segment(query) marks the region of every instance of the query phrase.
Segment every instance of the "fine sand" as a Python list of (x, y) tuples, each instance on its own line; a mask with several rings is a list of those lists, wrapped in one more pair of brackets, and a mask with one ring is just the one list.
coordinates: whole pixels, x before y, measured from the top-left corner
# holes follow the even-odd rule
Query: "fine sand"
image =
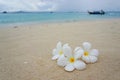
[[(0, 80), (120, 80), (120, 19), (110, 19), (112, 20), (107, 20), (87, 21), (74, 22), (58, 23), (38, 24), (10, 26), (11, 27), (0, 27)], [(55, 48), (58, 41), (60, 41), (64, 43), (69, 43), (69, 44), (73, 49), (77, 46), (81, 46), (84, 41), (88, 41), (92, 43), (92, 48), (98, 48), (100, 53), (98, 62), (94, 64), (88, 64), (86, 69), (82, 71), (75, 70), (72, 72), (67, 72), (61, 67), (57, 66), (56, 61), (51, 61), (52, 55), (52, 49)]]

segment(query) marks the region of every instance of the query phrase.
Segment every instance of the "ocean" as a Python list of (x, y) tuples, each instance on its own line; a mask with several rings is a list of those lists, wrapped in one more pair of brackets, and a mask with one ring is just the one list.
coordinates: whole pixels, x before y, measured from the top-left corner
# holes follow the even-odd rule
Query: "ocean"
[(19, 13), (15, 12), (11, 13), (13, 12), (9, 13), (0, 13), (0, 24), (7, 24), (22, 23), (39, 23), (58, 22), (73, 21), (88, 20), (93, 20), (104, 19), (119, 18), (120, 18), (120, 12), (106, 12), (106, 14), (104, 15), (89, 15), (88, 13), (80, 12), (21, 12)]

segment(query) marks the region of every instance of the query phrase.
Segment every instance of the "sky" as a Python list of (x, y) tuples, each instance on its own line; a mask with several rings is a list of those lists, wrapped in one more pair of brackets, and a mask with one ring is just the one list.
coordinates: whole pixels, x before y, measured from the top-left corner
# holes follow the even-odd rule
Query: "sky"
[(72, 11), (78, 11), (83, 12), (89, 10), (100, 10), (102, 9), (106, 11), (120, 11), (120, 0), (0, 0), (0, 11), (31, 11), (29, 12), (34, 11), (61, 11), (65, 12)]

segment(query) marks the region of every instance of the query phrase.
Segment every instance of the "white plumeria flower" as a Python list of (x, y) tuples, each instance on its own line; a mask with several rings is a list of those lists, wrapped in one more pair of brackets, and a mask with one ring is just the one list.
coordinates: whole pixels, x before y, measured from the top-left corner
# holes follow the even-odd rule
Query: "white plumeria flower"
[(82, 55), (82, 60), (86, 62), (87, 63), (94, 63), (98, 60), (97, 57), (99, 54), (98, 50), (96, 49), (94, 49), (90, 50), (91, 46), (92, 45), (88, 42), (84, 42), (83, 45), (83, 49), (84, 53)]
[(52, 60), (55, 60), (61, 57), (62, 56), (64, 56), (63, 49), (63, 47), (67, 46), (68, 46), (68, 44), (64, 44), (62, 47), (62, 43), (60, 42), (58, 42), (56, 47), (57, 48), (53, 49), (53, 54), (52, 52), (53, 55)]
[(78, 60), (82, 55), (80, 54), (83, 54), (83, 50), (77, 50), (77, 49), (76, 47), (75, 52), (76, 53), (72, 54), (72, 50), (71, 47), (67, 46), (66, 45), (63, 49), (64, 55), (66, 55), (61, 57), (57, 60), (57, 64), (60, 66), (64, 66), (63, 67), (65, 66), (65, 70), (68, 71), (73, 71), (74, 69), (81, 70), (85, 69), (86, 67), (86, 65), (83, 61), (79, 60)]

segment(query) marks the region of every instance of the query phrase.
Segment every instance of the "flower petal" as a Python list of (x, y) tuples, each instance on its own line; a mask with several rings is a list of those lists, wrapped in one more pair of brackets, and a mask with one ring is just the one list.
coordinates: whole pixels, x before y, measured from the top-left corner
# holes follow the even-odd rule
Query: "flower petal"
[(63, 48), (69, 45), (68, 43), (67, 43), (63, 45)]
[(52, 58), (52, 60), (55, 60), (59, 58), (59, 55), (54, 55)]
[(74, 53), (83, 48), (80, 47), (77, 47), (74, 49)]
[(91, 44), (88, 42), (84, 42), (83, 45), (84, 49), (88, 51), (91, 47)]
[(67, 66), (65, 66), (65, 70), (68, 71), (73, 71), (75, 69), (73, 65), (71, 64), (67, 64)]
[(66, 64), (67, 66), (67, 60), (64, 56), (63, 54), (62, 57), (61, 55), (57, 61), (57, 63), (59, 66), (63, 66), (63, 68)]
[(90, 60), (89, 56), (82, 56), (82, 60), (86, 62), (86, 63), (90, 63)]
[(84, 52), (85, 51), (81, 49), (76, 52), (74, 54), (75, 59), (77, 59), (81, 57), (83, 54)]
[(58, 49), (56, 50), (61, 50), (62, 48), (62, 43), (60, 42), (58, 42), (56, 48)]
[(53, 49), (53, 50), (52, 54), (55, 55), (57, 54), (56, 49)]
[(71, 47), (67, 46), (66, 45), (63, 49), (63, 52), (66, 57), (71, 57), (72, 55), (72, 51)]
[(96, 56), (96, 58), (99, 54), (99, 51), (96, 49), (92, 49), (90, 52), (91, 57), (92, 56)]
[(81, 70), (85, 69), (86, 68), (86, 64), (82, 61), (78, 60), (76, 62), (75, 60), (74, 66), (76, 69)]
[(91, 63), (95, 63), (97, 61), (97, 57), (93, 56), (89, 56), (90, 61)]

